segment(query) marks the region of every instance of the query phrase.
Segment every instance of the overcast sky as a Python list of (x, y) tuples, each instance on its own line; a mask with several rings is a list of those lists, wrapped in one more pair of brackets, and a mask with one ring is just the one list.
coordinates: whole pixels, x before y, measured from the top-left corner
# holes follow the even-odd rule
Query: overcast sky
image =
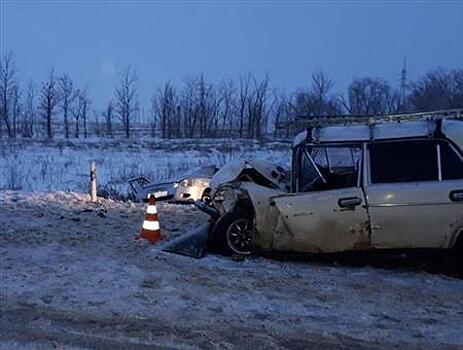
[(412, 79), (437, 66), (450, 68), (463, 67), (463, 1), (376, 1), (177, 1), (21, 1), (1, 0), (1, 52), (14, 52), (21, 81), (31, 78), (39, 82), (44, 77), (52, 64), (58, 73), (68, 72), (81, 84), (87, 84), (95, 105), (100, 106), (113, 95), (113, 87), (122, 68), (131, 64), (138, 73), (141, 103), (146, 104), (152, 91), (167, 80), (179, 83), (187, 75), (204, 73), (208, 80), (217, 81), (224, 77), (236, 77), (249, 71), (261, 76), (269, 73), (273, 86), (290, 90), (307, 85), (314, 70), (320, 68), (329, 73), (336, 83), (336, 90), (343, 91), (353, 77), (369, 75), (381, 77), (397, 83), (402, 62), (406, 56)]

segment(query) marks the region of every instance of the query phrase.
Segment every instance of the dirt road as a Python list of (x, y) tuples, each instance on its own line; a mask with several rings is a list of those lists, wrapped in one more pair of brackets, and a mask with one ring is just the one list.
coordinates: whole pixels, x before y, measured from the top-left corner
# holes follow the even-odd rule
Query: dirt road
[[(445, 276), (416, 271), (367, 267), (352, 267), (306, 262), (282, 262), (261, 258), (253, 258), (240, 261), (214, 255), (197, 260), (162, 252), (142, 241), (134, 241), (133, 237), (140, 227), (144, 213), (143, 206), (120, 202), (105, 201), (99, 207), (88, 203), (86, 196), (68, 193), (34, 194), (15, 192), (0, 192), (0, 349), (70, 349), (227, 348), (325, 348), (329, 349), (348, 348), (384, 349), (394, 347), (415, 349), (430, 348), (463, 348), (463, 281)], [(192, 207), (162, 204), (158, 207), (165, 235), (172, 237), (204, 220), (204, 216)]]

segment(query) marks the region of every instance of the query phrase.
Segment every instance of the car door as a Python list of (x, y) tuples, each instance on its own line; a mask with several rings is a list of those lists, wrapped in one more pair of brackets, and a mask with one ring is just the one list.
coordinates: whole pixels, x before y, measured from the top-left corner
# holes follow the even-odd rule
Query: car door
[(276, 250), (307, 252), (335, 252), (356, 249), (364, 249), (370, 247), (369, 226), (364, 195), (359, 181), (362, 153), (361, 146), (355, 146), (339, 146), (313, 147), (310, 152), (304, 152), (297, 163), (301, 165), (298, 170), (301, 181), (297, 186), (298, 192), (290, 195), (282, 195), (272, 198), (274, 204), (279, 211), (280, 229), (275, 230), (272, 247)]
[(368, 156), (369, 172), (366, 188), (368, 208), (370, 216), (373, 246), (377, 248), (446, 248), (463, 226), (463, 165), (461, 157), (453, 146), (444, 140), (423, 139), (419, 140), (377, 142), (369, 145)]

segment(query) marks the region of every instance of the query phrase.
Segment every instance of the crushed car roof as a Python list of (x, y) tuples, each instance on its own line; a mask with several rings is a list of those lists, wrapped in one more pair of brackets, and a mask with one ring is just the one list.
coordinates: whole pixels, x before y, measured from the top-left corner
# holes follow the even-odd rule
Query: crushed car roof
[[(354, 124), (345, 126), (329, 126), (310, 129), (310, 136), (308, 131), (302, 132), (296, 136), (291, 147), (295, 147), (300, 144), (307, 141), (324, 142), (360, 141), (394, 139), (415, 137), (428, 136), (433, 135), (436, 129), (436, 123), (432, 120), (417, 121), (388, 122), (371, 125)], [(442, 132), (463, 150), (463, 120), (447, 119), (442, 119)]]

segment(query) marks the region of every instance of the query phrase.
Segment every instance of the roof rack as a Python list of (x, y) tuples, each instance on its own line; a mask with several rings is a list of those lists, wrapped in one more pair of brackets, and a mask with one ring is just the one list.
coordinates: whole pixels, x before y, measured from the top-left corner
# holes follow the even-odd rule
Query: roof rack
[(428, 121), (429, 135), (431, 136), (436, 130), (440, 130), (440, 120), (445, 119), (454, 119), (463, 120), (463, 109), (452, 109), (428, 111), (423, 112), (382, 115), (350, 115), (300, 116), (296, 117), (295, 121), (279, 123), (278, 128), (283, 128), (291, 126), (301, 129), (305, 129), (309, 131), (308, 136), (313, 129), (316, 140), (321, 128), (329, 126), (343, 126), (355, 124), (363, 124), (368, 126), (370, 131), (370, 139), (374, 139), (375, 129), (375, 125), (379, 123), (390, 123), (395, 122), (399, 123), (403, 121)]
[(329, 115), (307, 116), (297, 116), (294, 121), (285, 122), (281, 122), (277, 125), (279, 129), (285, 128), (289, 126), (299, 126), (304, 128), (311, 127), (319, 127), (335, 125), (362, 124), (370, 125), (379, 122), (393, 122), (425, 120), (454, 119), (463, 119), (463, 108), (459, 108), (455, 109), (437, 110), (412, 113), (405, 113), (381, 115)]
[(380, 122), (398, 122), (407, 121), (428, 120), (451, 119), (463, 119), (463, 109), (449, 109), (445, 110), (428, 111), (415, 113), (407, 113), (383, 115), (337, 115), (329, 116), (331, 115), (319, 116), (297, 116), (295, 122), (296, 124), (300, 123), (307, 127), (320, 127), (333, 125), (364, 124), (371, 125)]

